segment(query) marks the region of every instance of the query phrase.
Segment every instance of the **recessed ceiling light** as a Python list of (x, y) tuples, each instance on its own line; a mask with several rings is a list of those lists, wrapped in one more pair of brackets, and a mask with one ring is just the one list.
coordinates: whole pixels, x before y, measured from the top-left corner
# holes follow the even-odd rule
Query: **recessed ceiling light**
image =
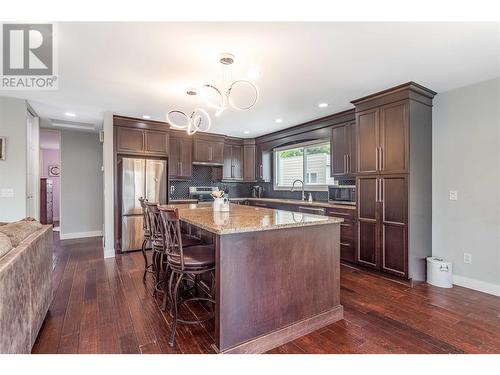
[(284, 121), (280, 118), (278, 118), (274, 121), (277, 123), (281, 123)]
[(255, 69), (250, 69), (247, 73), (248, 77), (252, 79), (257, 79), (260, 75), (259, 71)]
[(318, 105), (319, 108), (324, 108), (328, 107), (328, 103), (324, 102), (320, 103)]
[(248, 130), (246, 130), (242, 133), (246, 134), (250, 134), (250, 131)]
[(142, 118), (145, 119), (151, 119), (151, 116), (147, 115), (143, 115)]
[(71, 112), (66, 112), (65, 115), (69, 117), (76, 117), (76, 114)]

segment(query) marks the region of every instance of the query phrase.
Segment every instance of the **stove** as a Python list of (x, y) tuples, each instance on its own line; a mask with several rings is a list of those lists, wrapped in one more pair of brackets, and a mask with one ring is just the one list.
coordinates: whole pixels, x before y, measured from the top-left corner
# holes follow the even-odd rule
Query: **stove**
[(215, 191), (219, 191), (219, 187), (205, 186), (199, 186), (197, 187), (189, 187), (189, 198), (191, 199), (195, 199), (199, 202), (212, 202), (213, 200), (211, 193)]

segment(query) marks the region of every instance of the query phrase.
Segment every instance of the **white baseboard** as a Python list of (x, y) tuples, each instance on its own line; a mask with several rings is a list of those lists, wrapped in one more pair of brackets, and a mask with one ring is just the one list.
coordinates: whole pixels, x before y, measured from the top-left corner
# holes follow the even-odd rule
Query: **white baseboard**
[(113, 248), (104, 248), (104, 258), (110, 258), (115, 257), (115, 249)]
[(500, 285), (495, 284), (482, 281), (461, 276), (457, 275), (453, 275), (453, 284), (456, 285), (475, 290), (494, 295), (500, 296)]
[(72, 239), (82, 238), (93, 237), (98, 237), (103, 235), (103, 231), (90, 231), (88, 232), (65, 233), (60, 232), (60, 238), (61, 240)]

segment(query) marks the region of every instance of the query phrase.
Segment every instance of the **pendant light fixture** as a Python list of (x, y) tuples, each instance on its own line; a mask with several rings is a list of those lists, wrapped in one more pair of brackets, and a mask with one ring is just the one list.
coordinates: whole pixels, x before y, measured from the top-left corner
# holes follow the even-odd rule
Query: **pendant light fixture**
[[(232, 81), (232, 71), (231, 66), (234, 62), (234, 54), (226, 53), (221, 55), (219, 61), (222, 66), (222, 84), (221, 89), (211, 84), (204, 84), (200, 89), (200, 93), (208, 107), (215, 109), (215, 117), (220, 116), (229, 106), (237, 110), (248, 110), (255, 106), (259, 97), (258, 89), (252, 82), (242, 79)], [(167, 121), (173, 127), (179, 129), (185, 129), (190, 136), (198, 131), (208, 131), (211, 126), (211, 118), (207, 111), (202, 108), (198, 107), (188, 116), (185, 112), (174, 110), (167, 113)], [(246, 92), (248, 103), (238, 103), (238, 92)], [(194, 96), (198, 94), (198, 90), (191, 88), (186, 91), (189, 96)]]

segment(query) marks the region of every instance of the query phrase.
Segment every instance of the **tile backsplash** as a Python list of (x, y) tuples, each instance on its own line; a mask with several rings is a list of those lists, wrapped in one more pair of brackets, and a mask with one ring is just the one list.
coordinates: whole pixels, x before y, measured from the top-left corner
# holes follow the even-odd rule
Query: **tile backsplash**
[[(229, 197), (235, 198), (240, 197), (250, 197), (252, 186), (259, 185), (263, 187), (263, 197), (267, 198), (300, 199), (301, 195), (300, 187), (298, 185), (298, 191), (293, 192), (287, 191), (277, 191), (273, 190), (273, 182), (227, 182), (213, 181), (212, 176), (212, 167), (208, 166), (193, 165), (193, 174), (191, 179), (187, 181), (171, 181), (169, 185), (174, 186), (174, 192), (170, 194), (170, 199), (184, 199), (189, 198), (189, 186), (216, 186), (222, 189), (226, 187), (229, 191)], [(328, 192), (312, 192), (313, 200), (318, 201), (328, 201)]]
[(174, 192), (170, 194), (170, 199), (184, 199), (189, 198), (189, 186), (216, 186), (220, 189), (228, 188), (229, 192), (229, 197), (249, 197), (251, 194), (251, 189), (256, 183), (238, 182), (227, 182), (213, 181), (212, 176), (212, 167), (209, 166), (193, 165), (193, 171), (192, 178), (187, 181), (171, 181), (169, 186), (174, 186)]

